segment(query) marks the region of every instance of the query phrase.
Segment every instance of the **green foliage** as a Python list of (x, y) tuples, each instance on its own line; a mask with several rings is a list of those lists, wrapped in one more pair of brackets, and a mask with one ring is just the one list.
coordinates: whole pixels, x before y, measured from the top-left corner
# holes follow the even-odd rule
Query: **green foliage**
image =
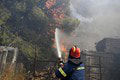
[(42, 19), (46, 17), (44, 13), (39, 7), (35, 6), (35, 8), (34, 6), (32, 10), (33, 16), (36, 16), (34, 17), (38, 18)]
[(48, 18), (44, 13), (39, 7), (36, 6), (32, 8), (32, 11), (27, 15), (29, 15), (28, 18), (29, 18), (28, 25), (30, 28), (36, 32), (40, 33), (41, 32), (47, 27), (48, 23)]
[[(50, 39), (54, 38), (54, 34), (49, 32), (52, 30), (56, 28), (56, 22), (49, 13), (50, 13), (50, 10), (45, 9), (45, 7), (43, 3), (45, 3), (46, 0), (9, 0), (3, 0), (3, 5), (0, 5), (0, 25), (3, 24), (5, 24), (4, 28), (6, 27), (8, 29), (4, 29), (3, 29), (1, 34), (0, 35), (0, 43), (2, 43), (2, 45), (9, 45), (14, 46), (19, 48), (19, 51), (30, 57), (34, 57), (34, 45), (37, 45), (37, 48), (39, 48), (38, 55), (39, 59), (41, 59), (52, 58), (49, 56), (53, 56), (53, 52), (52, 49), (53, 41)], [(60, 28), (64, 30), (64, 31), (69, 33), (75, 29), (79, 24), (80, 22), (79, 20), (70, 18), (68, 14), (69, 10), (68, 8), (69, 4), (69, 0), (61, 0), (59, 1), (61, 2), (57, 1), (56, 5), (51, 8), (57, 8), (62, 5), (63, 2), (65, 5), (64, 11), (67, 16), (65, 16), (65, 19), (60, 21), (61, 23), (62, 21), (62, 25), (60, 25)], [(49, 26), (49, 24), (52, 24), (52, 26)], [(47, 34), (48, 31), (50, 34)], [(41, 2), (42, 1), (42, 3), (38, 3)], [(9, 26), (7, 27), (5, 26)], [(17, 32), (17, 36), (16, 34)], [(40, 6), (42, 7), (39, 7)]]
[(16, 37), (15, 40), (14, 44), (18, 47), (19, 47), (20, 51), (20, 52), (24, 53), (27, 57), (33, 57), (34, 54), (32, 53), (36, 52), (34, 50), (34, 46), (31, 44), (27, 42), (22, 40), (20, 37)]
[(5, 8), (1, 3), (0, 6), (0, 25), (5, 24), (6, 21), (10, 18), (11, 14), (9, 10)]
[(7, 31), (8, 29), (6, 27), (1, 30), (3, 30), (0, 34), (0, 40), (1, 38), (0, 42), (1, 44), (7, 46), (11, 46), (18, 47), (20, 52), (24, 53), (25, 55), (29, 57), (33, 57), (34, 49), (34, 45), (26, 41), (25, 41), (20, 37), (16, 35), (11, 33), (12, 32)]
[[(66, 32), (70, 33), (71, 32), (79, 25), (80, 21), (76, 19), (73, 19), (69, 17), (69, 0), (57, 0), (57, 3), (50, 9), (56, 9), (62, 5), (66, 4), (65, 5), (63, 11), (61, 11), (65, 13), (65, 18), (63, 21), (62, 19), (57, 21), (56, 22), (51, 13), (52, 10), (48, 9), (45, 8), (45, 2), (48, 0), (1, 0), (0, 7), (0, 27), (3, 26), (0, 29), (0, 45), (4, 45), (9, 46), (16, 47), (19, 49), (19, 53), (23, 53), (29, 60), (34, 59), (35, 47), (36, 45), (37, 52), (36, 50), (37, 56), (37, 60), (45, 60), (43, 59), (51, 60), (56, 59), (52, 46), (54, 42), (54, 41), (51, 40), (54, 39), (54, 30), (57, 26), (57, 24), (61, 24), (59, 27), (60, 28)], [(15, 80), (19, 80), (18, 77), (21, 80), (24, 79), (23, 75), (16, 75), (17, 79), (16, 77)], [(45, 64), (42, 65), (50, 65), (45, 63)], [(40, 63), (39, 65), (41, 65)], [(2, 78), (1, 80), (3, 80)], [(61, 23), (62, 21), (62, 24)]]
[(0, 37), (3, 39), (1, 43), (3, 44), (7, 44), (12, 40), (9, 40), (9, 35), (5, 34), (7, 33), (2, 33), (4, 34)]
[(69, 17), (67, 18), (65, 18), (62, 22), (62, 26), (61, 26), (64, 31), (68, 33), (72, 32), (77, 26), (78, 28), (78, 26), (80, 23), (81, 22), (77, 19), (73, 19)]
[(13, 41), (13, 37), (16, 37), (11, 33), (8, 31), (10, 30), (6, 28), (8, 27), (1, 27), (0, 33), (1, 31), (0, 35), (0, 39), (1, 39), (0, 43), (3, 45), (9, 46), (8, 45)]
[(24, 2), (20, 2), (16, 1), (15, 6), (16, 6), (16, 10), (20, 11), (21, 12), (25, 12), (26, 10), (26, 3)]

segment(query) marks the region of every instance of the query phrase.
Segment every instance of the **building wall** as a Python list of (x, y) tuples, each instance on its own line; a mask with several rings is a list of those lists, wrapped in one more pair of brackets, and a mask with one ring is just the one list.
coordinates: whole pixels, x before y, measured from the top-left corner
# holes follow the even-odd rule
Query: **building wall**
[(119, 63), (120, 59), (120, 39), (106, 38), (102, 40), (97, 43), (96, 48), (97, 51), (87, 51), (82, 53), (85, 55), (82, 55), (84, 59), (82, 59), (85, 64), (86, 68), (86, 80), (119, 80), (120, 78), (119, 73), (120, 75), (120, 61)]
[(108, 38), (104, 38), (103, 40), (99, 41), (97, 45), (96, 44), (96, 49), (98, 52), (102, 52), (115, 53), (120, 53), (120, 39)]

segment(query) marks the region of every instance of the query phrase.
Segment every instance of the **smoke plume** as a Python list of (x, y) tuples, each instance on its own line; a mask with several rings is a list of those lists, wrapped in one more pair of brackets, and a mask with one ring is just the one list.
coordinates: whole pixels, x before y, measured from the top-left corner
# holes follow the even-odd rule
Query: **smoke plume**
[(120, 0), (71, 0), (70, 4), (71, 14), (72, 17), (80, 19), (81, 23), (80, 24), (76, 30), (72, 32), (77, 36), (73, 38), (73, 37), (71, 38), (73, 43), (74, 44), (78, 44), (78, 46), (82, 49), (96, 50), (95, 49), (95, 43), (96, 43), (104, 38), (108, 37), (115, 38), (120, 38)]

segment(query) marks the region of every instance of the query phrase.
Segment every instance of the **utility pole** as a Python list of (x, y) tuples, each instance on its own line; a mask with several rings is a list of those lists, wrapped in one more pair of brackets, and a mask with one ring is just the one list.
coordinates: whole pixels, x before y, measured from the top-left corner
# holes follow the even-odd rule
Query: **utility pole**
[(91, 61), (90, 56), (88, 59), (89, 61), (89, 80), (91, 80), (91, 66), (90, 68), (91, 64), (90, 65)]
[(36, 48), (37, 48), (35, 44), (35, 53), (34, 57), (33, 70), (33, 74), (34, 80), (35, 80), (36, 76), (36, 64), (37, 56), (37, 52)]
[(102, 72), (101, 61), (101, 57), (99, 55), (99, 61), (100, 73), (100, 80), (102, 80)]

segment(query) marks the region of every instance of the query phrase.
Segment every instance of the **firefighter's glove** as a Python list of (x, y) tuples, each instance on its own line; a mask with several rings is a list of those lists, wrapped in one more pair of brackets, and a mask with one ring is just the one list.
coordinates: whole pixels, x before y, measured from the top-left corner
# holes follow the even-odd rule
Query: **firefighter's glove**
[(59, 63), (58, 61), (59, 67), (62, 67), (63, 69), (64, 65), (64, 61), (61, 59), (63, 58), (59, 58)]

